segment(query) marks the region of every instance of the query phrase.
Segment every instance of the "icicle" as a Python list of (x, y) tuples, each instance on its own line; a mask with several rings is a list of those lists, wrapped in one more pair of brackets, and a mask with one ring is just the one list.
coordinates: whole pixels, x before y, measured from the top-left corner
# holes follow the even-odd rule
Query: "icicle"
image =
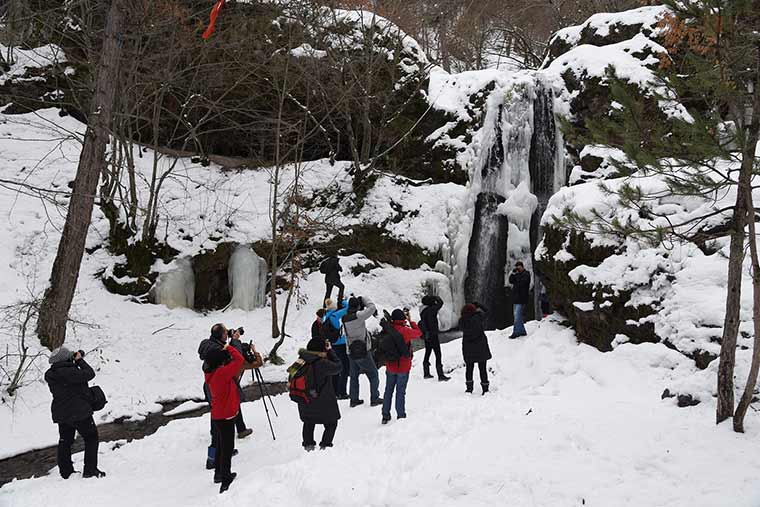
[(228, 268), (228, 274), (229, 286), (232, 297), (230, 307), (250, 311), (256, 308), (263, 307), (265, 303), (265, 296), (267, 268), (266, 262), (246, 245), (238, 245), (231, 256)]
[(171, 309), (176, 308), (194, 308), (195, 279), (191, 261), (189, 258), (176, 260), (174, 269), (160, 274), (156, 282), (154, 290), (155, 300), (157, 304), (162, 304)]

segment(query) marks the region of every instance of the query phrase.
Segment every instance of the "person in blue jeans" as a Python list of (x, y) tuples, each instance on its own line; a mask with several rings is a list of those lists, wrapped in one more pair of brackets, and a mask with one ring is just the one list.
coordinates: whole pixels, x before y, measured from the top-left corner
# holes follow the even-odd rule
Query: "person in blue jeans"
[(524, 325), (524, 312), (526, 307), (529, 303), (529, 294), (531, 279), (530, 273), (524, 267), (522, 262), (518, 261), (509, 277), (509, 282), (512, 286), (511, 292), (513, 305), (514, 321), (513, 334), (508, 338), (515, 338), (527, 335)]
[(408, 311), (397, 309), (391, 313), (391, 326), (401, 334), (407, 348), (407, 354), (402, 356), (396, 361), (391, 361), (386, 364), (386, 385), (383, 399), (382, 416), (382, 424), (387, 424), (390, 420), (391, 406), (394, 390), (396, 394), (395, 406), (398, 420), (406, 418), (405, 401), (406, 390), (412, 363), (412, 352), (411, 341), (421, 338), (422, 333), (417, 324), (410, 319)]
[(347, 350), (347, 342), (342, 323), (342, 318), (348, 311), (348, 304), (346, 300), (340, 301), (338, 305), (332, 299), (325, 299), (326, 312), (323, 322), (323, 332), (325, 336), (330, 342), (333, 350), (340, 360), (342, 367), (342, 373), (333, 377), (333, 384), (338, 400), (344, 400), (349, 398), (347, 391), (347, 383), (350, 365)]
[(342, 317), (343, 327), (347, 340), (349, 364), (349, 388), (350, 406), (354, 407), (364, 404), (363, 400), (359, 398), (360, 387), (359, 382), (359, 374), (366, 374), (370, 383), (370, 403), (372, 407), (382, 404), (383, 400), (379, 395), (379, 382), (378, 371), (372, 355), (366, 327), (366, 321), (378, 312), (376, 307), (369, 297), (359, 297), (351, 297), (348, 302), (348, 312)]

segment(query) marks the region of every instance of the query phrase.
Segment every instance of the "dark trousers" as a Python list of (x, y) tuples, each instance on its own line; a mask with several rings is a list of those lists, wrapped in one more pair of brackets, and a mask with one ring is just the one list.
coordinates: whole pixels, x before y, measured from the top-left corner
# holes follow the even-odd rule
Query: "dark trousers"
[[(243, 419), (242, 410), (240, 410), (234, 420), (234, 425), (238, 433), (247, 428)], [(211, 420), (210, 430), (211, 438), (211, 443), (209, 447), (215, 449), (218, 447), (218, 443), (217, 434), (215, 430), (214, 420)]]
[(345, 285), (339, 280), (335, 281), (330, 281), (332, 282), (325, 281), (326, 285), (326, 289), (325, 296), (323, 301), (331, 297), (332, 292), (334, 287), (338, 287), (338, 298), (337, 300), (339, 304), (343, 300)]
[(347, 389), (347, 383), (350, 371), (350, 365), (347, 350), (347, 344), (342, 344), (340, 345), (333, 345), (332, 347), (339, 359), (342, 365), (342, 372), (338, 375), (333, 376), (333, 384), (335, 392), (338, 397), (343, 397), (348, 396)]
[(215, 478), (221, 478), (222, 481), (229, 480), (231, 473), (231, 459), (234, 448), (235, 426), (235, 420), (233, 419), (212, 420), (217, 441), (215, 467)]
[(93, 473), (97, 470), (98, 450), (99, 443), (98, 436), (98, 430), (91, 415), (89, 418), (71, 423), (58, 423), (59, 431), (59, 441), (57, 451), (57, 464), (61, 475), (70, 475), (73, 471), (73, 465), (71, 459), (71, 449), (75, 439), (75, 433), (78, 432), (85, 442), (84, 473)]
[(439, 378), (444, 376), (441, 354), (441, 348), (438, 335), (433, 335), (425, 339), (425, 353), (423, 363), (424, 371), (429, 373), (430, 367), (430, 358), (432, 353), (435, 353), (436, 370)]
[[(338, 423), (336, 422), (329, 424), (324, 424), (324, 429), (321, 441), (319, 445), (323, 447), (332, 447), (333, 439), (336, 432)], [(304, 421), (302, 433), (303, 441), (302, 446), (312, 446), (317, 444), (314, 440), (315, 423), (305, 422)]]
[[(487, 361), (481, 361), (477, 363), (480, 375), (481, 384), (489, 384), (487, 366)], [(466, 382), (470, 383), (473, 382), (473, 377), (475, 362), (466, 362), (465, 378)]]

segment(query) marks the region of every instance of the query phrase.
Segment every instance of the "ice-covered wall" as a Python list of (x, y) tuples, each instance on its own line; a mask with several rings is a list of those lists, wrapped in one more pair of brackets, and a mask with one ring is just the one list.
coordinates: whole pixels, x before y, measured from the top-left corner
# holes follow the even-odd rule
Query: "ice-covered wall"
[(507, 276), (516, 260), (522, 260), (527, 268), (532, 271), (532, 253), (538, 242), (540, 216), (550, 198), (566, 181), (563, 139), (555, 118), (556, 99), (552, 84), (539, 73), (522, 72), (502, 77), (486, 99), (482, 125), (473, 136), (467, 164), (469, 172), (468, 194), (463, 208), (451, 223), (449, 232), (450, 244), (444, 253), (448, 262), (453, 304), (459, 309), (465, 302), (478, 301), (493, 308), (490, 327), (502, 327), (511, 323), (511, 315), (507, 308)]
[(238, 245), (234, 251), (229, 261), (228, 272), (229, 289), (231, 294), (230, 308), (235, 308), (250, 311), (265, 305), (265, 299), (267, 268), (266, 261), (259, 257), (248, 245)]
[(191, 261), (188, 257), (176, 261), (172, 269), (160, 274), (156, 282), (154, 289), (154, 296), (157, 304), (162, 304), (170, 308), (194, 308), (195, 279)]

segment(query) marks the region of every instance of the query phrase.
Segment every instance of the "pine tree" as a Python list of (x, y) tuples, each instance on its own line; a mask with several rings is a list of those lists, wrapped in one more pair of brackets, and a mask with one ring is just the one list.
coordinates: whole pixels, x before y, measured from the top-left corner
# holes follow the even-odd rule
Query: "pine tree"
[[(715, 422), (719, 423), (734, 415), (734, 365), (740, 319), (741, 284), (747, 226), (755, 221), (752, 199), (752, 177), (760, 168), (755, 152), (760, 136), (760, 0), (665, 0), (672, 12), (661, 23), (666, 54), (662, 54), (657, 72), (660, 79), (643, 100), (640, 93), (633, 93), (633, 86), (616, 78), (612, 68), (608, 69), (612, 98), (621, 105), (605, 120), (594, 119), (582, 136), (586, 142), (619, 146), (628, 158), (626, 169), (635, 168), (637, 176), (659, 176), (668, 189), (653, 194), (641, 188), (633, 176), (615, 189), (620, 205), (653, 221), (667, 217), (653, 212), (648, 203), (664, 194), (688, 197), (716, 197), (727, 194), (735, 197), (731, 204), (679, 223), (648, 227), (635, 223), (608, 222), (603, 225), (571, 213), (562, 219), (567, 226), (629, 236), (639, 236), (657, 244), (672, 240), (685, 241), (700, 235), (730, 236), (725, 313), (717, 384), (718, 398)], [(756, 352), (748, 389), (751, 396), (760, 366), (760, 349)], [(704, 230), (706, 221), (717, 216), (724, 218), (725, 226), (712, 231)], [(741, 432), (745, 406), (741, 405), (733, 424)], [(665, 118), (661, 110), (678, 111), (682, 114)], [(750, 247), (756, 247), (753, 233), (749, 237)], [(653, 108), (660, 119), (652, 122)], [(754, 311), (760, 321), (760, 307)]]

